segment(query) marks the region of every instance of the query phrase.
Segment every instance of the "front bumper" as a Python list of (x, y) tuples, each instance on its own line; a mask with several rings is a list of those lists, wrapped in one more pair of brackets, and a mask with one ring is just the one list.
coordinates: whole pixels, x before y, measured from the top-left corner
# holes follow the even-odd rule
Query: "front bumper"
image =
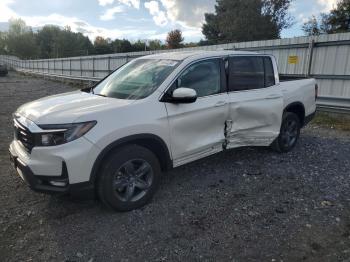
[(95, 195), (94, 185), (90, 180), (91, 167), (94, 162), (93, 160), (98, 152), (95, 147), (88, 141), (82, 138), (65, 145), (44, 148), (33, 148), (32, 152), (28, 153), (18, 141), (14, 140), (9, 147), (10, 159), (14, 168), (17, 173), (28, 185), (32, 190), (43, 193), (56, 194), (69, 194), (78, 197), (93, 199)]
[(95, 199), (95, 193), (94, 184), (90, 182), (84, 182), (73, 184), (69, 184), (67, 169), (64, 161), (62, 167), (62, 172), (61, 176), (38, 176), (33, 173), (31, 169), (18, 158), (18, 156), (14, 156), (10, 150), (10, 160), (14, 168), (17, 173), (28, 186), (34, 191), (42, 193), (51, 194), (55, 194), (64, 195), (68, 194), (75, 197), (86, 199)]
[(29, 167), (20, 160), (17, 156), (13, 155), (10, 150), (10, 160), (14, 168), (17, 173), (29, 186), (33, 190), (38, 192), (47, 193), (69, 193), (69, 183), (67, 169), (65, 163), (62, 164), (62, 172), (61, 176), (54, 176), (56, 177), (48, 176), (36, 176)]

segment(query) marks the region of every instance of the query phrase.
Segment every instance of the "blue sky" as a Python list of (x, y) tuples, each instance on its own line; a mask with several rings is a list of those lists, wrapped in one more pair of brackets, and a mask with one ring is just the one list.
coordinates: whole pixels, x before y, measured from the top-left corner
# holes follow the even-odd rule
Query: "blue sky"
[[(204, 17), (204, 13), (213, 11), (216, 0), (49, 0), (45, 1), (39, 0), (0, 0), (0, 22), (7, 22), (10, 17), (21, 17), (29, 25), (33, 27), (40, 27), (46, 24), (53, 24), (61, 26), (70, 26), (73, 31), (78, 31), (82, 32), (93, 40), (97, 36), (108, 37), (112, 39), (119, 38), (126, 38), (130, 40), (145, 39), (159, 39), (164, 41), (166, 36), (167, 32), (173, 29), (182, 29), (186, 42), (197, 41), (203, 37), (201, 33), (201, 26)], [(291, 15), (295, 18), (295, 23), (291, 29), (282, 31), (282, 37), (291, 37), (303, 35), (301, 28), (304, 21), (312, 15), (318, 15), (322, 12), (326, 12), (330, 10), (337, 0), (295, 0), (290, 10)]]

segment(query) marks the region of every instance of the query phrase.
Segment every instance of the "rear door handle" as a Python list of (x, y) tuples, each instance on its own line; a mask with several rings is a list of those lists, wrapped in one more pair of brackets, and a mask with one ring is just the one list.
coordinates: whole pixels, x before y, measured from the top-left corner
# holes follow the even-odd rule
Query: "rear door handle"
[(215, 107), (219, 107), (223, 106), (227, 104), (226, 101), (220, 101), (216, 103), (215, 106)]

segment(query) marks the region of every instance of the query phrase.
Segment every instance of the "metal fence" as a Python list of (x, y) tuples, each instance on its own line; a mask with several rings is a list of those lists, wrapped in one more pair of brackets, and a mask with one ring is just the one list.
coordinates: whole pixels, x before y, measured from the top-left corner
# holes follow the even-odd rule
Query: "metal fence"
[(320, 87), (319, 94), (324, 103), (331, 104), (334, 108), (338, 107), (340, 102), (342, 108), (346, 107), (350, 109), (350, 33), (324, 35), (312, 37), (300, 37), (283, 39), (235, 43), (170, 50), (151, 51), (104, 55), (76, 57), (52, 59), (28, 60), (20, 60), (15, 57), (7, 56), (0, 56), (0, 60), (4, 61), (16, 70), (21, 71), (44, 75), (48, 75), (63, 78), (97, 81), (105, 76), (110, 72), (126, 63), (134, 58), (154, 53), (199, 50), (243, 50), (275, 55), (278, 64), (280, 73), (284, 75), (293, 76), (307, 76), (316, 78)]

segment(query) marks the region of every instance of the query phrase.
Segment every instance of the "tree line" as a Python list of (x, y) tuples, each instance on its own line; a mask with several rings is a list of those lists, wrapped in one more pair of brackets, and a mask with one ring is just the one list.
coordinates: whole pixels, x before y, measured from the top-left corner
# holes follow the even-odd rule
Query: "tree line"
[(341, 0), (343, 1), (338, 1), (336, 6), (328, 13), (321, 13), (320, 17), (313, 16), (306, 21), (303, 26), (303, 30), (308, 36), (326, 34), (339, 33), (350, 32), (350, 0)]
[(26, 25), (22, 19), (9, 19), (9, 30), (5, 32), (0, 32), (0, 55), (13, 55), (23, 59), (54, 58), (103, 54), (158, 50), (197, 46), (197, 43), (183, 43), (184, 39), (180, 30), (174, 30), (169, 32), (165, 43), (158, 39), (150, 40), (139, 40), (132, 42), (126, 39), (118, 39), (112, 40), (98, 35), (93, 42), (86, 36), (78, 32), (74, 32), (67, 26), (63, 28), (53, 25), (46, 25), (40, 29), (34, 32), (32, 28)]
[(103, 54), (139, 51), (161, 49), (165, 47), (160, 40), (151, 40), (147, 42), (139, 40), (134, 42), (124, 39), (117, 39), (113, 40), (99, 36), (92, 42), (89, 38), (81, 33), (72, 31), (68, 26), (63, 28), (53, 25), (46, 25), (35, 32), (31, 27), (27, 26), (23, 20), (19, 19), (11, 19), (9, 22), (9, 29), (5, 32), (0, 32), (0, 54), (9, 54), (17, 56), (23, 59), (46, 58), (52, 58), (77, 56)]
[[(274, 39), (280, 38), (283, 30), (292, 26), (295, 22), (289, 11), (291, 5), (294, 0), (216, 0), (215, 12), (205, 14), (205, 21), (202, 27), (202, 32), (205, 38), (195, 43), (184, 43), (184, 38), (181, 31), (176, 29), (168, 33), (165, 41), (157, 39), (145, 41), (144, 40), (132, 41), (125, 39), (112, 39), (99, 36), (92, 41), (81, 33), (71, 31), (68, 26), (63, 28), (52, 25), (47, 25), (35, 31), (20, 19), (10, 19), (9, 28), (6, 32), (0, 32), (0, 54), (9, 54), (17, 56), (23, 59), (46, 58), (51, 58), (114, 53), (119, 53), (139, 51), (168, 49), (234, 42)], [(321, 14), (320, 18), (313, 16), (304, 24), (302, 28), (306, 35), (317, 35), (327, 33), (350, 32), (350, 0), (340, 0), (334, 8), (328, 13)]]

